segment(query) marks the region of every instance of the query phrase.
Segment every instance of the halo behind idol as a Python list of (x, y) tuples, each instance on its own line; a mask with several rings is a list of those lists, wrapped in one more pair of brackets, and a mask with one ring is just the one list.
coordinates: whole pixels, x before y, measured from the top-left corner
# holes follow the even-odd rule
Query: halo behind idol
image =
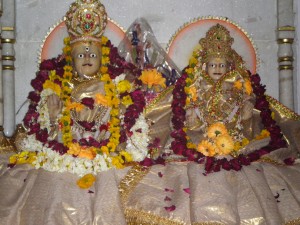
[(246, 68), (250, 70), (253, 74), (257, 72), (258, 62), (257, 50), (252, 40), (245, 30), (235, 23), (231, 21), (227, 18), (208, 16), (210, 17), (204, 17), (193, 19), (192, 21), (185, 24), (181, 27), (178, 30), (171, 38), (167, 47), (167, 52), (170, 57), (180, 69), (182, 69), (187, 66), (194, 50), (199, 46), (199, 40), (204, 37), (209, 28), (217, 24), (221, 24), (222, 25), (229, 30), (231, 36), (234, 40), (232, 47), (243, 59), (245, 63)]

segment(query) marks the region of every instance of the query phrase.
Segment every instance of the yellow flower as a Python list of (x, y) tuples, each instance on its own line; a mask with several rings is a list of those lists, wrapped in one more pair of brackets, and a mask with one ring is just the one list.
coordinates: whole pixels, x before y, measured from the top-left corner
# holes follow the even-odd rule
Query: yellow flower
[(238, 80), (234, 82), (234, 87), (239, 90), (241, 90), (243, 85), (241, 81), (242, 80)]
[(239, 142), (235, 142), (234, 145), (234, 150), (237, 151), (249, 144), (249, 140), (247, 138), (243, 138), (243, 140)]
[(192, 149), (196, 149), (196, 145), (192, 142), (190, 140), (187, 144), (187, 148)]
[(166, 82), (165, 78), (163, 78), (161, 73), (160, 73), (155, 69), (152, 69), (148, 70), (144, 70), (142, 73), (142, 74), (139, 79), (145, 84), (150, 88), (154, 85), (159, 85), (164, 88), (166, 87), (165, 80)]
[(119, 109), (113, 108), (112, 110), (111, 108), (110, 115), (114, 117), (115, 117), (119, 115)]
[(131, 154), (123, 150), (123, 151), (120, 152), (120, 156), (124, 158), (125, 158), (126, 163), (127, 162), (131, 162), (133, 159)]
[(104, 74), (102, 75), (100, 80), (104, 82), (110, 82), (111, 80), (109, 75), (108, 74)]
[(92, 186), (96, 179), (96, 177), (92, 174), (87, 174), (81, 178), (77, 181), (77, 185), (81, 188), (84, 189), (86, 189)]
[(112, 165), (117, 168), (120, 169), (124, 168), (124, 164), (123, 166), (124, 160), (119, 156), (114, 156), (116, 157), (112, 157)]
[(275, 119), (275, 113), (273, 111), (271, 114), (271, 117), (274, 121)]
[(123, 97), (122, 100), (122, 104), (126, 106), (133, 104), (133, 102), (130, 96), (131, 95), (127, 95)]
[(212, 143), (206, 140), (202, 140), (198, 145), (197, 150), (199, 152), (206, 156), (214, 156), (215, 154), (215, 148)]
[(71, 47), (67, 45), (67, 47), (66, 45), (63, 49), (63, 53), (67, 55), (69, 55), (71, 52)]
[(186, 92), (191, 100), (194, 102), (197, 100), (197, 90), (195, 86), (190, 87), (188, 88), (187, 86)]
[(71, 72), (73, 68), (71, 67), (73, 66), (65, 65), (64, 67), (64, 71), (67, 72)]
[(102, 57), (101, 61), (103, 66), (104, 65), (105, 65), (109, 63), (110, 62), (109, 57), (104, 57), (106, 56)]
[(109, 155), (109, 150), (107, 146), (102, 146), (101, 148), (101, 152), (104, 154)]
[(107, 67), (103, 66), (102, 66), (100, 70), (101, 73), (103, 74), (107, 73), (108, 69)]
[(256, 140), (260, 140), (266, 138), (270, 136), (270, 132), (268, 130), (264, 129), (263, 129), (260, 134), (255, 137)]
[(14, 164), (27, 164), (25, 163), (32, 164), (36, 159), (36, 154), (37, 153), (33, 152), (24, 151), (17, 154), (13, 155), (9, 158), (9, 163)]
[(106, 36), (102, 36), (101, 41), (102, 45), (104, 45), (108, 42), (108, 38)]
[(187, 68), (185, 71), (186, 73), (191, 74), (195, 71), (194, 70), (193, 68)]
[(99, 93), (95, 95), (95, 100), (96, 104), (106, 106), (108, 106), (108, 101), (106, 97), (106, 96), (103, 95)]
[(107, 145), (108, 148), (110, 152), (114, 152), (116, 148), (116, 144), (112, 142), (109, 142)]
[(251, 83), (248, 79), (244, 82), (244, 86), (246, 94), (251, 95), (251, 94), (253, 90), (252, 89)]
[(120, 102), (119, 98), (114, 97), (111, 101), (110, 104), (111, 102), (111, 106), (116, 107), (120, 104)]
[(84, 105), (80, 103), (74, 102), (71, 103), (70, 101), (66, 101), (66, 109), (71, 110), (71, 109), (75, 109), (77, 111), (75, 112), (80, 112), (84, 107)]
[(129, 81), (127, 80), (123, 80), (121, 81), (117, 84), (117, 88), (118, 92), (122, 94), (122, 93), (127, 92), (129, 92), (131, 89), (131, 85)]
[(219, 122), (218, 123), (212, 124), (212, 125), (208, 127), (207, 132), (208, 137), (213, 139), (221, 135), (225, 135), (229, 133), (228, 132), (224, 124)]
[(61, 89), (59, 85), (54, 83), (55, 82), (53, 82), (49, 80), (45, 80), (47, 81), (43, 84), (43, 88), (46, 89), (50, 89), (54, 91), (59, 97), (61, 93)]
[(65, 57), (67, 63), (73, 62), (72, 61), (72, 57), (68, 55)]
[(220, 135), (222, 136), (218, 136), (215, 141), (216, 145), (216, 146), (220, 152), (218, 153), (222, 155), (226, 155), (229, 154), (233, 149), (234, 151), (234, 143), (232, 139), (229, 135)]
[(65, 45), (69, 45), (70, 43), (70, 37), (69, 36), (64, 38), (64, 43)]
[(197, 60), (195, 57), (191, 57), (189, 61), (189, 66), (193, 66), (197, 64), (198, 61)]
[(102, 47), (102, 54), (104, 55), (108, 55), (110, 52), (110, 48), (106, 47)]

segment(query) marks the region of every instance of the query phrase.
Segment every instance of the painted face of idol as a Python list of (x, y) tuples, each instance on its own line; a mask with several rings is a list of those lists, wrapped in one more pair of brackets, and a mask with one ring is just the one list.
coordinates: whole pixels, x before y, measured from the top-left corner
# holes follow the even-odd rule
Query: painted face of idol
[(78, 73), (79, 77), (84, 78), (88, 78), (93, 76), (98, 73), (101, 65), (101, 52), (100, 47), (92, 43), (90, 44), (81, 43), (73, 47), (72, 52), (72, 57), (75, 71)]
[(207, 72), (208, 74), (215, 82), (219, 80), (227, 71), (227, 63), (225, 58), (219, 57), (214, 57), (210, 59), (209, 60), (207, 64)]

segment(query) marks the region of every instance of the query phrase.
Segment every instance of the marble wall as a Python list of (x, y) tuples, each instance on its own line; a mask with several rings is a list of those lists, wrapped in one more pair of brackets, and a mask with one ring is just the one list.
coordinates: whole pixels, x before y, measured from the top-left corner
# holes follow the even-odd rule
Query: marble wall
[[(126, 29), (137, 17), (144, 17), (150, 24), (159, 42), (165, 46), (171, 37), (180, 26), (194, 18), (207, 15), (227, 17), (237, 23), (247, 31), (252, 38), (257, 47), (260, 60), (260, 65), (258, 71), (261, 76), (263, 81), (267, 86), (268, 94), (278, 99), (278, 72), (277, 53), (278, 49), (276, 32), (277, 26), (276, 12), (277, 14), (276, 0), (198, 0), (187, 0), (183, 1), (175, 0), (165, 0), (161, 1), (157, 0), (102, 0), (105, 6), (109, 17)], [(44, 37), (51, 27), (62, 18), (67, 10), (69, 5), (74, 0), (16, 0), (16, 35), (17, 42), (15, 45), (16, 59), (15, 66), (16, 110), (20, 109), (16, 117), (16, 123), (20, 123), (28, 106), (19, 109), (26, 100), (27, 94), (31, 89), (30, 82), (34, 77), (37, 69), (38, 53)]]

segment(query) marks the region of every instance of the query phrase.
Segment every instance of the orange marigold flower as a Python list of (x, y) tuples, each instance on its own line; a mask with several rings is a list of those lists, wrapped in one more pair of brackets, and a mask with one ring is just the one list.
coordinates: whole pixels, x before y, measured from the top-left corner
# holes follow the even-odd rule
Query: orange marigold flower
[(253, 92), (251, 84), (251, 82), (247, 79), (244, 83), (244, 85), (245, 91), (247, 95), (251, 95), (252, 91)]
[(213, 139), (221, 135), (225, 135), (229, 133), (228, 132), (224, 124), (220, 122), (213, 124), (212, 125), (208, 127), (207, 132), (208, 137)]
[(264, 129), (263, 129), (260, 134), (255, 137), (256, 140), (259, 140), (264, 139), (270, 136), (270, 132), (268, 130)]
[(102, 66), (100, 70), (101, 73), (103, 74), (107, 73), (108, 69), (108, 67)]
[(66, 108), (69, 110), (74, 109), (77, 111), (75, 112), (80, 112), (84, 107), (84, 105), (80, 103), (74, 102), (71, 103), (69, 100), (67, 103), (66, 101)]
[(241, 90), (243, 85), (241, 81), (242, 80), (238, 80), (234, 82), (234, 87), (239, 90)]
[(86, 189), (92, 186), (96, 179), (96, 177), (92, 174), (87, 174), (81, 178), (77, 181), (77, 185), (81, 188), (84, 189)]
[(206, 156), (214, 156), (215, 154), (215, 148), (212, 143), (206, 140), (202, 140), (199, 144), (197, 148), (197, 151), (201, 153)]
[(150, 88), (154, 85), (159, 85), (164, 88), (166, 87), (165, 81), (166, 82), (165, 78), (163, 78), (162, 74), (155, 69), (151, 69), (149, 70), (144, 70), (142, 73), (142, 74), (139, 79), (145, 84)]
[(220, 135), (222, 136), (218, 136), (215, 141), (216, 145), (219, 151), (219, 154), (223, 155), (227, 155), (228, 154), (233, 150), (234, 150), (234, 143), (232, 139), (229, 135)]
[(68, 154), (77, 156), (80, 152), (81, 150), (81, 145), (80, 147), (79, 143), (71, 143), (69, 147), (69, 150), (67, 152)]
[(99, 93), (95, 95), (95, 100), (96, 104), (106, 106), (108, 106), (108, 101), (106, 97), (106, 96), (103, 95)]
[(80, 153), (79, 151), (78, 157), (82, 158), (86, 158), (92, 160), (96, 157), (96, 153), (95, 148), (91, 147), (89, 148), (81, 148)]

